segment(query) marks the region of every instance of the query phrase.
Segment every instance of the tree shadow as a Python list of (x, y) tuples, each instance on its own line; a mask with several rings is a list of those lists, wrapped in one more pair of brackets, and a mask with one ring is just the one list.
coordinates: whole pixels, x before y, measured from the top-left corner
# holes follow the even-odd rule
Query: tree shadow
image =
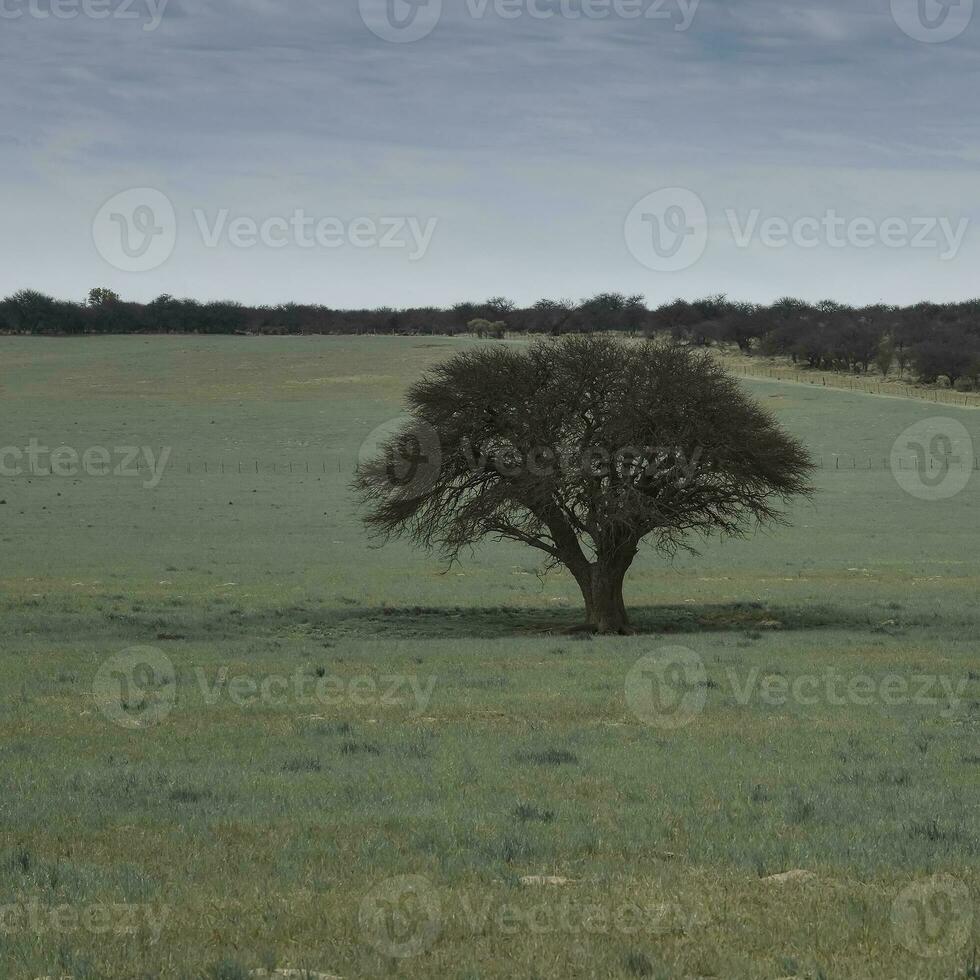
[[(464, 607), (357, 607), (319, 612), (310, 626), (326, 638), (404, 638), (418, 639), (487, 638), (492, 639), (536, 636), (589, 635), (582, 627), (583, 611), (576, 608)], [(850, 629), (873, 630), (879, 626), (864, 610), (828, 605), (767, 605), (760, 603), (699, 604), (633, 606), (629, 609), (632, 632), (637, 635), (714, 632), (793, 631), (824, 629)]]

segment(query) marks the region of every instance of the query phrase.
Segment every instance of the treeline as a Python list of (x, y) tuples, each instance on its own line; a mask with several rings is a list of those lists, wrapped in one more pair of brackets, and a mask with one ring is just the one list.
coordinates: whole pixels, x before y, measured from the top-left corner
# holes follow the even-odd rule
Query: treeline
[(147, 304), (127, 303), (108, 289), (93, 289), (84, 303), (63, 301), (26, 289), (0, 301), (0, 333), (44, 335), (127, 334), (252, 334), (275, 335), (343, 334), (450, 335), (471, 333), (498, 338), (506, 333), (543, 335), (619, 331), (635, 336), (668, 334), (678, 340), (699, 346), (736, 345), (743, 353), (786, 357), (798, 365), (840, 372), (910, 375), (927, 384), (946, 384), (966, 391), (980, 386), (980, 300), (954, 304), (924, 303), (908, 307), (880, 305), (856, 308), (829, 301), (813, 304), (787, 297), (769, 305), (740, 303), (718, 295), (691, 302), (680, 300), (650, 310), (641, 297), (607, 293), (577, 303), (544, 299), (525, 309), (500, 296), (481, 303), (459, 303), (450, 308), (339, 310), (317, 305), (244, 306), (233, 302), (201, 302), (164, 295)]

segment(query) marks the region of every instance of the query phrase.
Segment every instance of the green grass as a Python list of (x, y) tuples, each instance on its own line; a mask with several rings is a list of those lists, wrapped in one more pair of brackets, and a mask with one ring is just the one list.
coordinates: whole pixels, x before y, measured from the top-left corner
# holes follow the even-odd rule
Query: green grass
[[(792, 526), (667, 564), (643, 554), (627, 584), (639, 636), (591, 639), (567, 633), (581, 614), (575, 585), (566, 575), (541, 576), (528, 549), (489, 545), (452, 570), (402, 545), (374, 550), (358, 527), (346, 490), (361, 440), (400, 409), (401, 392), (425, 367), (471, 341), (359, 338), (260, 339), (128, 338), (53, 341), (0, 338), (0, 447), (36, 439), (49, 446), (172, 446), (172, 461), (157, 490), (125, 477), (0, 477), (0, 977), (237, 977), (287, 967), (350, 977), (975, 977), (980, 934), (980, 552), (976, 519), (980, 474), (953, 500), (929, 503), (906, 495), (880, 463), (903, 428), (936, 412), (923, 403), (759, 382), (748, 387), (818, 454), (878, 459), (877, 469), (820, 471), (816, 501), (795, 507)], [(679, 645), (702, 658), (704, 708), (678, 729), (644, 723), (629, 701), (630, 673), (640, 659)], [(155, 648), (174, 667), (173, 686), (144, 673), (123, 718), (160, 720), (148, 728), (122, 728), (103, 713), (96, 674), (110, 659), (135, 646)], [(828, 674), (844, 683), (865, 678), (871, 702), (766, 698), (761, 691)], [(980, 414), (941, 408), (967, 425), (980, 445)], [(764, 877), (801, 868), (816, 878), (777, 885)], [(921, 676), (951, 684), (956, 703), (937, 685), (918, 698)], [(566, 885), (521, 885), (522, 876), (561, 876)], [(903, 699), (880, 696), (895, 681), (910, 685)]]

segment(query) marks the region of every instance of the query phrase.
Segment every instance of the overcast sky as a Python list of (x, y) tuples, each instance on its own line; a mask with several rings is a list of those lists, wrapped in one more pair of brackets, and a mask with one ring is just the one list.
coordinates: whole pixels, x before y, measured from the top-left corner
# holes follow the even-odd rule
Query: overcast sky
[(785, 295), (859, 302), (963, 299), (980, 294), (980, 17), (967, 0), (781, 0), (442, 0), (414, 0), (235, 0), (0, 0), (0, 151), (3, 157), (0, 293), (29, 286), (66, 298), (81, 298), (97, 284), (142, 301), (162, 293), (257, 303), (296, 301), (351, 307), (426, 305), (505, 294), (520, 302), (614, 291), (643, 294), (650, 304), (719, 292), (759, 302)]

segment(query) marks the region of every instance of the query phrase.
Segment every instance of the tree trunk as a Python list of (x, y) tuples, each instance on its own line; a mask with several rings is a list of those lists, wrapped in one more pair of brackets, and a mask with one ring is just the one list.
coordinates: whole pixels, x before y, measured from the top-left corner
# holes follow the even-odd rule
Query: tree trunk
[(622, 591), (627, 568), (594, 563), (575, 576), (584, 596), (586, 615), (586, 629), (599, 634), (616, 634), (623, 635), (629, 633), (629, 623)]

